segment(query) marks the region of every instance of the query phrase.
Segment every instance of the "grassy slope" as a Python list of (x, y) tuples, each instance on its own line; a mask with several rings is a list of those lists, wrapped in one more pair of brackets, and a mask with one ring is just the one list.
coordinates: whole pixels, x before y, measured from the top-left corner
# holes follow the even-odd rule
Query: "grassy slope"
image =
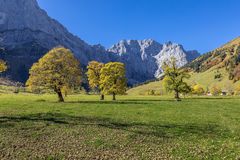
[(240, 43), (240, 37), (238, 37), (233, 40), (229, 42), (221, 47), (219, 48), (226, 48), (230, 47), (234, 45), (239, 45)]
[(186, 99), (179, 103), (166, 98), (134, 96), (118, 97), (121, 101), (113, 102), (109, 101), (103, 102), (95, 101), (99, 98), (95, 96), (71, 96), (67, 98), (67, 103), (55, 103), (56, 97), (51, 95), (38, 96), (34, 95), (0, 95), (0, 159), (32, 159), (36, 158), (43, 159), (81, 159), (152, 159), (156, 158), (161, 159), (234, 159), (239, 158), (240, 148), (240, 104), (240, 99)]
[(163, 87), (162, 83), (159, 81), (155, 81), (157, 82), (150, 82), (150, 83), (135, 87), (128, 90), (127, 93), (129, 95), (145, 95), (147, 94), (149, 90), (164, 90)]
[[(224, 68), (217, 70), (222, 74), (222, 78), (218, 79), (216, 79), (214, 78), (216, 70), (215, 68), (212, 68), (204, 72), (198, 73), (190, 73), (191, 77), (188, 81), (188, 83), (192, 85), (195, 84), (199, 84), (206, 90), (208, 86), (209, 90), (212, 86), (216, 85), (222, 88), (223, 89), (225, 89), (230, 86), (229, 85), (235, 88), (240, 85), (240, 81), (234, 83), (228, 79), (228, 74)], [(160, 90), (164, 90), (161, 81), (155, 81), (157, 82), (152, 82), (147, 84), (136, 87), (129, 90), (126, 92), (130, 95), (146, 95), (149, 90), (156, 90), (156, 91)]]
[(16, 91), (17, 90), (21, 91), (24, 89), (21, 87), (19, 87), (23, 85), (20, 83), (14, 82), (8, 79), (0, 77), (0, 93), (12, 93)]
[[(202, 87), (206, 89), (207, 87), (210, 88), (214, 85), (216, 85), (224, 89), (230, 86), (231, 86), (234, 88), (239, 85), (240, 85), (240, 82), (234, 83), (228, 79), (229, 75), (225, 69), (221, 67), (223, 62), (220, 63), (204, 72), (196, 73), (191, 73), (191, 78), (188, 82), (191, 84), (198, 84), (202, 85)], [(146, 95), (149, 90), (154, 90), (158, 91), (159, 90), (163, 90), (162, 83), (160, 82), (151, 82), (151, 83), (139, 86), (128, 90), (128, 94), (131, 95)], [(231, 47), (235, 45), (239, 45), (240, 43), (240, 37), (237, 38), (231, 41), (216, 50), (219, 50)], [(222, 74), (222, 78), (220, 79), (214, 79), (215, 73), (217, 70)], [(212, 61), (207, 59), (203, 62)], [(217, 69), (217, 68), (221, 68), (222, 69)], [(198, 60), (199, 58), (195, 59)]]
[(228, 75), (228, 74), (224, 68), (220, 69), (218, 69), (219, 73), (221, 73), (223, 78), (217, 79), (214, 78), (216, 70), (215, 68), (211, 68), (205, 72), (199, 73), (191, 73), (191, 77), (189, 81), (190, 84), (194, 84), (194, 83), (202, 85), (206, 90), (207, 86), (209, 89), (213, 86), (216, 85), (222, 88), (223, 89), (227, 89), (227, 88), (229, 85), (235, 88), (239, 85), (240, 85), (240, 82), (233, 83), (233, 81), (229, 80)]

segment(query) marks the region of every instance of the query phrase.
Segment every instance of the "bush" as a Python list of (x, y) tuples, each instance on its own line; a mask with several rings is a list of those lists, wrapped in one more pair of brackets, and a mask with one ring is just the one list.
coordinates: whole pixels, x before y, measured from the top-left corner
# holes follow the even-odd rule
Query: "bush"
[(221, 88), (217, 86), (213, 86), (210, 91), (213, 96), (217, 96), (221, 94), (222, 93), (222, 89)]
[(222, 76), (222, 74), (220, 73), (216, 73), (214, 77), (214, 79), (220, 79)]
[(15, 87), (13, 93), (18, 94), (20, 90), (18, 87)]
[(155, 90), (149, 90), (148, 93), (148, 95), (155, 95)]
[(192, 93), (198, 95), (203, 95), (205, 92), (203, 88), (202, 86), (201, 88), (201, 86), (197, 84), (197, 85), (194, 86), (193, 89)]
[(239, 96), (240, 94), (240, 86), (238, 86), (235, 90), (234, 95), (235, 95)]

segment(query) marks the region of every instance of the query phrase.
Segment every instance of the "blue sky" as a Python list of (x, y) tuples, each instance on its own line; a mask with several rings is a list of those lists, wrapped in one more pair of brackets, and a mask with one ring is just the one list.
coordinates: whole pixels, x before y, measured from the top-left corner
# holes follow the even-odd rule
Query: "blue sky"
[(236, 37), (240, 36), (240, 13), (239, 8), (240, 4), (240, 0), (38, 0), (40, 7), (46, 10), (51, 17), (57, 20), (61, 23), (72, 33), (78, 36), (89, 44), (101, 44), (107, 48), (123, 39), (146, 39), (151, 38), (163, 43), (167, 41), (173, 41), (181, 44), (188, 50), (195, 49), (203, 53), (216, 48)]

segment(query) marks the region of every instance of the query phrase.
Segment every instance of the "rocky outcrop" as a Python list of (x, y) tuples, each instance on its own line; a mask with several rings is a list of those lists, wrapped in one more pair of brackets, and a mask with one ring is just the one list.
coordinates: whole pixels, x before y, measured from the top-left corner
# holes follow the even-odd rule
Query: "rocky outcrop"
[(118, 61), (122, 62), (126, 65), (127, 75), (129, 82), (133, 84), (138, 82), (142, 82), (151, 79), (155, 79), (154, 74), (158, 67), (156, 63), (156, 61), (154, 57), (155, 56), (162, 50), (162, 45), (157, 42), (153, 40), (150, 39), (148, 40), (139, 41), (135, 40), (124, 40), (112, 46), (108, 51), (109, 52), (117, 54), (119, 56)]
[(171, 57), (174, 57), (176, 59), (178, 67), (181, 67), (185, 65), (189, 62), (190, 62), (199, 56), (201, 55), (196, 51), (185, 51), (182, 45), (176, 44), (177, 43), (168, 42), (164, 44), (162, 49), (159, 54), (158, 54), (154, 57), (156, 60), (156, 64), (157, 62), (158, 67), (157, 71), (155, 73), (155, 77), (158, 78), (162, 75), (163, 71), (162, 68), (162, 64), (163, 66), (164, 62), (169, 61)]
[(197, 51), (185, 51), (181, 45), (170, 42), (163, 44), (163, 45), (151, 39), (139, 41), (135, 40), (124, 40), (112, 46), (108, 51), (112, 53), (118, 54), (120, 61), (126, 64), (128, 80), (132, 83), (136, 83), (139, 81), (145, 81), (150, 79), (159, 78), (162, 74), (162, 67), (163, 63), (170, 59), (171, 57), (175, 57), (177, 61), (178, 66), (181, 67), (196, 58), (200, 55)]
[(50, 18), (44, 10), (40, 9), (36, 0), (0, 0), (0, 58), (6, 59), (10, 67), (7, 73), (10, 78), (14, 80), (23, 82), (27, 79), (28, 75), (28, 71), (32, 64), (45, 54), (49, 50), (60, 45), (72, 50), (77, 58), (80, 59), (82, 66), (86, 66), (89, 61), (94, 59), (105, 62), (109, 61), (112, 59), (110, 54), (107, 54), (104, 48), (99, 45), (93, 46), (89, 45), (79, 38), (73, 35), (67, 31), (67, 29), (55, 20)]
[(165, 44), (163, 45), (151, 39), (139, 41), (134, 40), (126, 41), (122, 41), (107, 50), (102, 45), (89, 45), (79, 38), (68, 32), (68, 31), (65, 27), (55, 20), (49, 17), (46, 12), (39, 7), (36, 0), (0, 0), (0, 57), (6, 60), (10, 67), (7, 73), (7, 76), (12, 79), (17, 81), (24, 82), (28, 77), (28, 71), (31, 66), (35, 62), (49, 50), (60, 45), (70, 49), (80, 61), (83, 67), (86, 67), (89, 61), (94, 60), (103, 62), (116, 61), (120, 61), (126, 64), (127, 71), (127, 75), (130, 84), (138, 83), (141, 82), (158, 77), (161, 73), (161, 63), (167, 58), (171, 56), (176, 56), (180, 60), (179, 67), (185, 64), (189, 61), (200, 55), (195, 52), (185, 52), (182, 46), (175, 44)]

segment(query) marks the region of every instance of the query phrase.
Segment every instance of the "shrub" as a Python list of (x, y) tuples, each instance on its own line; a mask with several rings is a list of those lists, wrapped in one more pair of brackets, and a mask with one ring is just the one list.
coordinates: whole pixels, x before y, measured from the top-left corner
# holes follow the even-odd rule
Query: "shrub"
[(148, 93), (148, 95), (155, 95), (155, 90), (149, 90)]
[(198, 95), (203, 95), (205, 92), (203, 88), (204, 87), (202, 87), (198, 84), (193, 87), (193, 92), (191, 93)]
[(20, 90), (18, 87), (15, 87), (13, 93), (18, 94)]
[(221, 94), (222, 91), (220, 87), (216, 86), (213, 86), (210, 91), (213, 96), (217, 96)]
[(240, 94), (240, 86), (238, 86), (235, 90), (234, 94), (239, 96)]

